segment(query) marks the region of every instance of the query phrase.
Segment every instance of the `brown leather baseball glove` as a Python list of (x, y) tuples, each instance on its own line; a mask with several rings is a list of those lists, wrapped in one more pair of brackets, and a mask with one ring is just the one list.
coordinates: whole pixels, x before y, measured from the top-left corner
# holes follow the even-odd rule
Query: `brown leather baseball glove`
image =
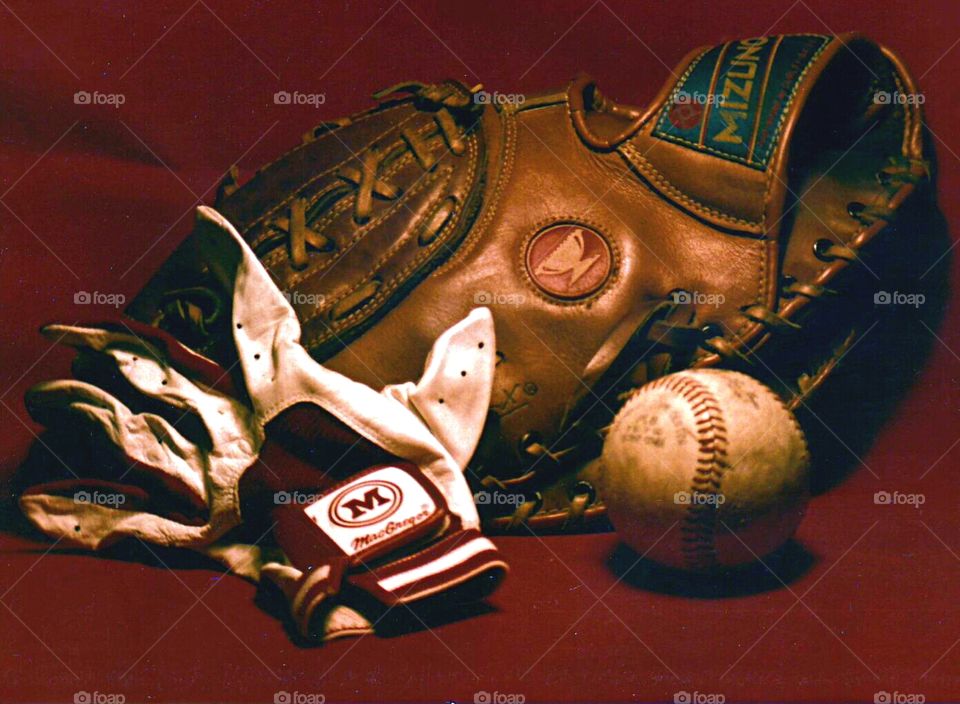
[[(300, 145), (239, 186), (236, 173), (223, 186), (216, 206), (248, 241), (293, 305), (303, 325), (305, 347), (326, 366), (375, 387), (415, 377), (436, 336), (479, 304), (493, 310), (499, 358), (486, 435), (468, 471), (488, 529), (580, 530), (603, 523), (603, 499), (593, 490), (602, 435), (625, 391), (679, 368), (717, 366), (740, 369), (763, 379), (795, 406), (808, 398), (870, 323), (891, 255), (884, 242), (911, 237), (907, 204), (927, 177), (918, 89), (896, 55), (859, 35), (807, 35), (749, 38), (691, 52), (647, 109), (614, 103), (584, 76), (556, 92), (501, 101), (455, 82), (402, 84), (377, 93), (377, 108), (316, 127)], [(133, 317), (167, 328), (181, 339), (224, 363), (229, 316), (189, 238), (130, 307)]]

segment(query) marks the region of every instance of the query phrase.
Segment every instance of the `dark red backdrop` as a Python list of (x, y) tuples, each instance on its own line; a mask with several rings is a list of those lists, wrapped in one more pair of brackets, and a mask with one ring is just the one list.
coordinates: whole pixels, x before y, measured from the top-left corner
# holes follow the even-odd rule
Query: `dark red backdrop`
[[(923, 693), (928, 700), (960, 698), (960, 524), (956, 483), (960, 331), (952, 304), (937, 335), (915, 324), (908, 345), (932, 342), (932, 356), (909, 393), (850, 478), (815, 499), (799, 534), (788, 584), (727, 594), (691, 594), (638, 568), (617, 581), (633, 560), (610, 535), (498, 540), (514, 569), (486, 615), (395, 639), (368, 638), (311, 649), (291, 645), (278, 621), (253, 605), (254, 587), (205, 567), (168, 571), (163, 564), (45, 553), (43, 544), (5, 537), (0, 555), (0, 700), (72, 701), (75, 692), (122, 693), (128, 700), (272, 700), (279, 691), (324, 694), (327, 701), (415, 699), (473, 701), (476, 692), (523, 695), (527, 700), (672, 700), (676, 692), (723, 694), (727, 700), (873, 700), (875, 692)], [(68, 352), (53, 349), (34, 332), (43, 321), (77, 319), (98, 310), (73, 304), (76, 291), (133, 294), (188, 230), (196, 201), (210, 202), (217, 178), (236, 160), (246, 173), (290, 147), (313, 123), (365, 107), (373, 90), (407, 78), (434, 80), (448, 75), (506, 93), (558, 86), (581, 68), (595, 75), (607, 94), (634, 104), (648, 101), (682, 55), (695, 46), (761, 33), (863, 31), (900, 52), (920, 80), (940, 162), (940, 203), (949, 222), (960, 222), (960, 112), (955, 80), (960, 70), (960, 12), (955, 2), (881, 3), (871, 0), (732, 3), (564, 0), (459, 3), (425, 1), (237, 4), (220, 0), (130, 3), (0, 1), (0, 305), (4, 314), (0, 340), (0, 455), (6, 475), (17, 465), (36, 429), (23, 412), (21, 397), (28, 385), (67, 371)], [(923, 493), (922, 508), (877, 506), (872, 497), (879, 490)], [(278, 89), (325, 95), (321, 108), (274, 105)], [(72, 97), (77, 90), (124, 95), (124, 105), (77, 105)]]

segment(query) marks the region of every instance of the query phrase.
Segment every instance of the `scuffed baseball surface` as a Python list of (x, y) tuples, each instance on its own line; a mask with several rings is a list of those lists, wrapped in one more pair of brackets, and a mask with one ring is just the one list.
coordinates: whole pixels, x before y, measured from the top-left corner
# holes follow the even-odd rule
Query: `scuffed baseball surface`
[(808, 496), (809, 456), (805, 438), (794, 416), (770, 389), (746, 374), (724, 370), (694, 370), (672, 374), (645, 385), (627, 401), (614, 420), (604, 445), (602, 483), (611, 521), (623, 541), (644, 557), (672, 567), (695, 571), (707, 571), (751, 562), (779, 548), (793, 535), (801, 519)]

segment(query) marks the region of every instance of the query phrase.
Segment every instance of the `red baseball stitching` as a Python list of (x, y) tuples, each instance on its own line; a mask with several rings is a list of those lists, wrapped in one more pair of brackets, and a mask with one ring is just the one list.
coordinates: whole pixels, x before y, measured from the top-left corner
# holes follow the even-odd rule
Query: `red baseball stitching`
[(698, 453), (690, 489), (691, 499), (681, 526), (681, 550), (686, 566), (694, 570), (705, 570), (717, 565), (716, 539), (717, 525), (717, 501), (700, 502), (691, 500), (695, 496), (709, 495), (718, 496), (723, 476), (727, 468), (727, 431), (720, 403), (707, 386), (689, 376), (674, 374), (655, 381), (648, 386), (652, 389), (665, 389), (677, 394), (687, 402), (694, 414), (698, 446)]

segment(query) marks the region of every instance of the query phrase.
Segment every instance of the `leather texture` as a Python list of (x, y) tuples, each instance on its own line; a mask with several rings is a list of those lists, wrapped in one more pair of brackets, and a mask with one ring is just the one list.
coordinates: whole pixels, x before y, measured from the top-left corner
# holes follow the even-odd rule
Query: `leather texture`
[[(746, 39), (691, 51), (647, 109), (617, 104), (582, 75), (560, 91), (527, 97), (521, 104), (490, 105), (460, 83), (408, 84), (382, 91), (378, 108), (318, 127), (300, 147), (264, 168), (241, 187), (232, 177), (221, 190), (220, 210), (253, 248), (299, 314), (309, 352), (331, 369), (375, 388), (413, 377), (436, 336), (479, 304), (491, 308), (496, 328), (497, 366), (484, 437), (468, 471), (487, 530), (584, 530), (605, 525), (604, 505), (595, 488), (603, 434), (626, 392), (654, 378), (687, 367), (727, 367), (748, 372), (773, 387), (793, 408), (821, 384), (870, 319), (872, 305), (837, 306), (837, 302), (870, 298), (878, 282), (862, 278), (863, 259), (879, 237), (911, 237), (908, 227), (890, 225), (928, 176), (918, 104), (876, 97), (916, 95), (918, 89), (897, 56), (860, 35), (791, 35)], [(219, 346), (228, 303), (207, 295), (203, 260), (188, 239), (128, 310), (132, 316), (163, 327), (227, 365)], [(869, 271), (883, 281), (883, 264), (870, 259)]]

